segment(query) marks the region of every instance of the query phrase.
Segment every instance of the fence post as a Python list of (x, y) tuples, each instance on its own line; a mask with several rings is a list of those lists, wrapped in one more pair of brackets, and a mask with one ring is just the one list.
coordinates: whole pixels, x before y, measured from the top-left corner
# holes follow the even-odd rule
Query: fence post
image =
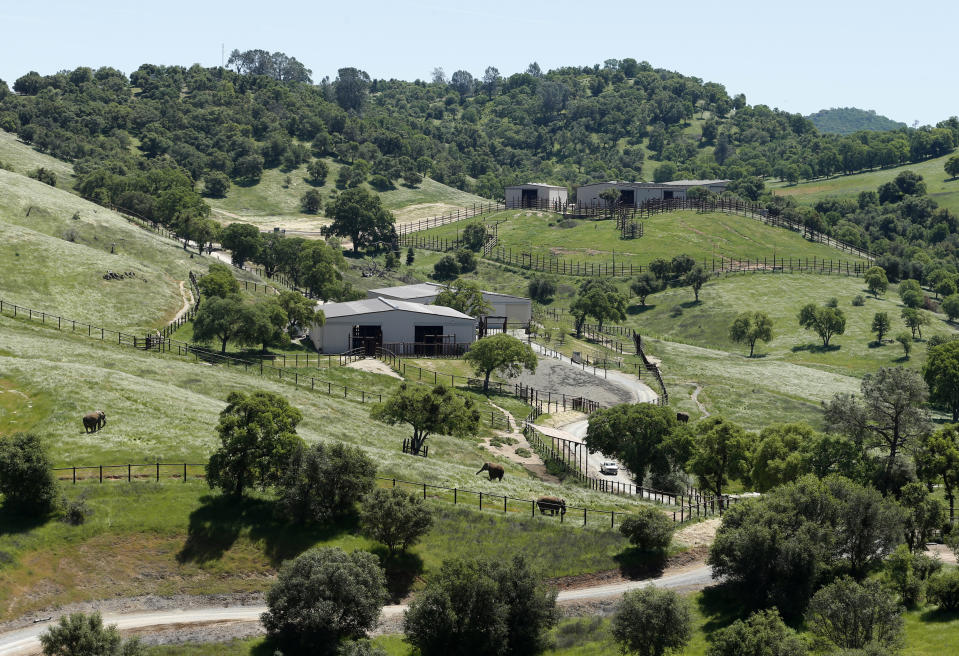
[(101, 464), (99, 467), (99, 481), (102, 485), (103, 479), (103, 467)]
[(504, 505), (503, 503), (504, 513), (508, 512), (507, 511), (507, 497), (505, 494), (503, 498), (504, 500)]
[(587, 510), (585, 507), (583, 510), (583, 526), (585, 527), (587, 524)]
[(483, 493), (481, 491), (479, 494), (479, 509), (482, 510)]
[(615, 511), (611, 511), (611, 528), (614, 528), (615, 526)]
[(423, 497), (425, 501), (427, 494), (427, 489), (426, 491), (427, 486), (425, 482), (423, 484)]
[(128, 463), (128, 483), (132, 482), (132, 465)]
[(186, 482), (187, 474), (187, 465), (188, 464), (184, 463), (183, 468), (183, 480), (184, 484)]
[(76, 482), (76, 468), (74, 465), (73, 470), (73, 483), (75, 486)]
[(156, 480), (157, 484), (159, 482), (159, 478), (160, 464), (161, 463), (157, 462), (156, 467)]
[(454, 505), (458, 504), (457, 503), (457, 488), (455, 488), (453, 489), (454, 493)]

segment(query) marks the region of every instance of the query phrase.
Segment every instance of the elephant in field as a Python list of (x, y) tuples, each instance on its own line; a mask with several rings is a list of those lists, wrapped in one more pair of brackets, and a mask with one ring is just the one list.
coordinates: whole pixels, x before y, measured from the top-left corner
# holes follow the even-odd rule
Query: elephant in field
[(677, 421), (684, 424), (688, 423), (690, 417), (688, 413), (684, 412), (677, 412), (676, 417)]
[(486, 462), (480, 470), (475, 474), (479, 474), (484, 471), (488, 471), (489, 479), (491, 481), (495, 479), (502, 481), (505, 471), (504, 466), (494, 463)]
[(106, 414), (101, 410), (96, 410), (98, 411), (88, 413), (83, 416), (82, 420), (86, 433), (92, 433), (98, 431), (106, 424)]
[(560, 515), (565, 515), (566, 509), (565, 499), (549, 496), (545, 496), (537, 499), (536, 503), (539, 508), (541, 514), (545, 514), (548, 510), (552, 517), (559, 511)]

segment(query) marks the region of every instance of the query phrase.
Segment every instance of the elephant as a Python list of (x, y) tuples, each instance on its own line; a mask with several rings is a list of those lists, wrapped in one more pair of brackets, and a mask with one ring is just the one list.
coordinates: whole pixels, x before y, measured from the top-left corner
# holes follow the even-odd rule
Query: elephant
[(85, 432), (90, 433), (100, 430), (106, 424), (106, 414), (101, 410), (97, 410), (97, 411), (85, 414), (82, 419), (85, 430)]
[(486, 462), (480, 470), (475, 474), (479, 474), (484, 471), (488, 471), (489, 479), (491, 481), (495, 479), (502, 481), (505, 471), (504, 466), (494, 463)]
[(548, 510), (551, 516), (555, 515), (557, 511), (562, 515), (565, 515), (566, 509), (565, 499), (558, 498), (558, 497), (545, 496), (537, 499), (536, 503), (542, 515)]
[(688, 413), (684, 412), (677, 412), (676, 417), (677, 421), (684, 424), (688, 423), (690, 418)]

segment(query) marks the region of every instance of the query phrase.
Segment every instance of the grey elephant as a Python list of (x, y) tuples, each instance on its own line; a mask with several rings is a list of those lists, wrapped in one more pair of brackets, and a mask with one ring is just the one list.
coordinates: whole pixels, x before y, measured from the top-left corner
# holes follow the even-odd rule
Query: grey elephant
[(486, 462), (480, 470), (475, 474), (479, 474), (484, 471), (488, 471), (489, 479), (491, 481), (495, 479), (502, 481), (505, 471), (504, 466), (494, 463)]
[(536, 503), (539, 508), (541, 514), (545, 514), (546, 511), (549, 511), (550, 515), (555, 515), (558, 511), (561, 515), (565, 515), (566, 509), (565, 499), (549, 496), (545, 496), (537, 499)]
[(86, 433), (92, 433), (98, 431), (106, 424), (106, 414), (101, 410), (96, 410), (98, 411), (88, 413), (83, 416), (82, 420)]

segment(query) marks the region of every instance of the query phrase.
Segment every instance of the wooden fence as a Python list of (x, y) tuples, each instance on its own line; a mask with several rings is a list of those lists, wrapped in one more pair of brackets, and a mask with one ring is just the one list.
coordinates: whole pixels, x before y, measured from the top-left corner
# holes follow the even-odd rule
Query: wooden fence
[(464, 208), (442, 215), (396, 225), (396, 235), (401, 236), (437, 227), (491, 213), (508, 209), (504, 203), (498, 201), (482, 204), (475, 204), (470, 208)]

